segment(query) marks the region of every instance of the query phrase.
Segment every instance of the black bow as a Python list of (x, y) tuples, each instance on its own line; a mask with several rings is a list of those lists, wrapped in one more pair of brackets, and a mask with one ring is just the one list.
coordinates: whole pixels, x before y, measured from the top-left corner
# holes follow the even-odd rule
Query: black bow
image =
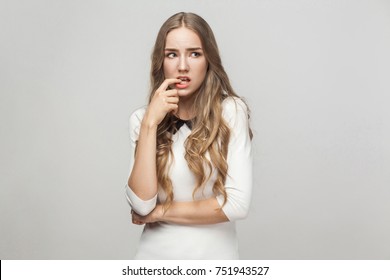
[(174, 128), (172, 132), (173, 132), (174, 135), (185, 123), (189, 129), (192, 129), (192, 120), (183, 120), (175, 116), (173, 116), (173, 126)]

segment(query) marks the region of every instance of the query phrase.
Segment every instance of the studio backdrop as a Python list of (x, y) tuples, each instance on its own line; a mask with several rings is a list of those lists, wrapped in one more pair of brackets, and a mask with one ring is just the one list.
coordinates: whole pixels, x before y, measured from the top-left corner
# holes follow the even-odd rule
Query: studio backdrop
[(254, 134), (254, 188), (250, 213), (247, 219), (237, 223), (242, 259), (390, 259), (390, 253), (390, 83), (390, 1), (380, 0), (259, 0), (237, 1), (229, 0), (91, 1), (1, 0), (0, 8), (0, 259), (132, 259), (143, 227), (131, 224), (130, 210), (123, 193), (128, 176), (129, 150), (128, 118), (134, 110), (146, 104), (149, 87), (150, 54), (159, 28), (168, 17), (180, 11), (193, 12), (202, 16), (211, 26), (218, 42), (224, 66), (237, 93), (245, 98), (251, 109), (251, 123)]

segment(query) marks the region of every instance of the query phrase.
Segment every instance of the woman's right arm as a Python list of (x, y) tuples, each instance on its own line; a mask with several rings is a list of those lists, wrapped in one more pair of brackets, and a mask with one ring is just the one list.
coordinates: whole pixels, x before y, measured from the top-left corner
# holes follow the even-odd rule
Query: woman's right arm
[[(177, 90), (166, 90), (170, 84), (181, 82), (177, 79), (166, 79), (154, 95), (146, 111), (140, 124), (137, 147), (135, 152), (134, 159), (131, 172), (128, 181), (128, 187), (132, 190), (127, 190), (128, 198), (131, 205), (134, 211), (140, 214), (144, 214), (153, 210), (156, 200), (158, 183), (157, 183), (156, 160), (156, 146), (157, 128), (159, 124), (163, 119), (167, 113), (177, 110), (179, 100), (177, 94)], [(143, 202), (148, 205), (146, 209), (142, 209)]]
[(156, 159), (156, 139), (157, 125), (152, 123), (147, 123), (146, 114), (141, 123), (139, 134), (138, 142), (135, 154), (133, 169), (128, 180), (128, 185), (139, 198), (143, 200), (148, 200), (152, 198), (156, 195), (157, 191)]

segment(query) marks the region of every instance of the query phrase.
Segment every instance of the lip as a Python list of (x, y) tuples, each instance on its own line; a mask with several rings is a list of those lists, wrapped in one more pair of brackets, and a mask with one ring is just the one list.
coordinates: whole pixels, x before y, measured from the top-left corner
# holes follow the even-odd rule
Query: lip
[(186, 80), (191, 81), (191, 78), (187, 76), (179, 76), (175, 78), (180, 79), (188, 79)]
[(190, 82), (191, 82), (191, 79), (187, 76), (179, 76), (175, 78), (180, 79), (184, 79), (188, 80), (186, 82), (182, 82), (178, 83), (175, 84), (177, 88), (182, 89), (184, 89), (188, 87)]

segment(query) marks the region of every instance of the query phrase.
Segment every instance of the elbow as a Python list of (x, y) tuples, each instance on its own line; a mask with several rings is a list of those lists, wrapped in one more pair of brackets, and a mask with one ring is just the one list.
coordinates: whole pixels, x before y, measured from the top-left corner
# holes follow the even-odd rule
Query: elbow
[(238, 207), (232, 216), (233, 217), (229, 217), (229, 220), (232, 221), (241, 220), (246, 219), (249, 213), (249, 207), (247, 206), (242, 206)]
[(238, 196), (233, 193), (230, 193), (225, 204), (223, 203), (224, 199), (222, 195), (218, 197), (217, 196), (218, 201), (220, 204), (224, 213), (230, 222), (232, 222), (238, 220), (242, 220), (248, 217), (250, 206), (250, 196), (242, 197)]
[(132, 210), (141, 216), (146, 216), (152, 212), (156, 205), (152, 206), (154, 207), (143, 207), (131, 206)]
[(249, 207), (247, 207), (243, 210), (242, 210), (240, 214), (238, 219), (241, 220), (246, 219), (248, 217), (249, 211)]
[(133, 211), (142, 216), (145, 216), (152, 212), (156, 206), (157, 200), (157, 194), (152, 198), (148, 200), (144, 200), (140, 198), (133, 192), (129, 186), (124, 187), (126, 188), (125, 195), (126, 193), (126, 198)]
[(223, 209), (224, 212), (230, 222), (246, 219), (249, 213), (249, 205), (247, 204), (232, 204), (232, 203), (229, 205), (225, 205), (225, 207)]

